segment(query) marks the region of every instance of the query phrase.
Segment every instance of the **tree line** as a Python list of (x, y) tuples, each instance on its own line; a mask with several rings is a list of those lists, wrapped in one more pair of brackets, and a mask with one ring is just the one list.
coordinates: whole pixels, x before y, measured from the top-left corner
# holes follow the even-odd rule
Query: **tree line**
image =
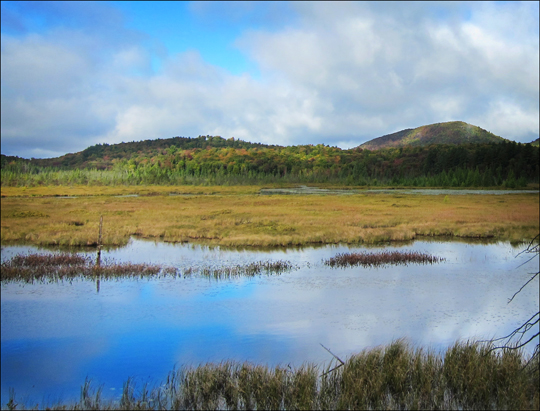
[(54, 159), (28, 160), (2, 156), (2, 186), (64, 185), (75, 184), (119, 185), (159, 184), (168, 185), (196, 184), (221, 185), (280, 183), (330, 183), (344, 185), (367, 186), (466, 187), (522, 187), (539, 182), (539, 148), (530, 144), (508, 142), (484, 144), (440, 145), (381, 149), (374, 151), (357, 148), (345, 150), (325, 145), (271, 146), (218, 137), (202, 136), (194, 139), (179, 137), (171, 139), (111, 145), (97, 145), (78, 153)]

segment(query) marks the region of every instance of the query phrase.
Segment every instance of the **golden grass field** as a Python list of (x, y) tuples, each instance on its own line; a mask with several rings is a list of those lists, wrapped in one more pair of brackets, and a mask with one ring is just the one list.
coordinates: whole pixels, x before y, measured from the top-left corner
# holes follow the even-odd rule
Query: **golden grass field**
[[(385, 194), (326, 195), (287, 195), (261, 196), (257, 186), (213, 187), (183, 186), (90, 187), (86, 186), (62, 187), (1, 187), (1, 245), (20, 243), (43, 245), (97, 245), (100, 215), (103, 215), (103, 245), (123, 245), (133, 236), (176, 242), (203, 242), (228, 246), (248, 246), (303, 245), (313, 243), (372, 243), (391, 240), (409, 240), (421, 236), (494, 237), (501, 240), (519, 241), (531, 239), (539, 232), (539, 196), (535, 194), (487, 195), (427, 195)], [(138, 193), (140, 197), (114, 197)], [(58, 198), (65, 195), (79, 198)]]

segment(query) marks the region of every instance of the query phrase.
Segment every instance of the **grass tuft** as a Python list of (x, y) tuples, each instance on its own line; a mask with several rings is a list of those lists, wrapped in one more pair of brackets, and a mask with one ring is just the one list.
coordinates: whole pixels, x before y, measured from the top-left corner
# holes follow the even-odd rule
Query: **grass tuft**
[(410, 263), (423, 264), (433, 264), (444, 260), (443, 258), (437, 257), (426, 253), (422, 253), (414, 251), (403, 252), (397, 251), (384, 251), (377, 253), (370, 253), (366, 252), (358, 253), (345, 253), (337, 254), (336, 256), (324, 261), (325, 264), (332, 267), (343, 267), (361, 265), (365, 267), (373, 267), (390, 264), (406, 264)]
[(184, 276), (190, 276), (194, 274), (198, 274), (208, 278), (217, 279), (229, 279), (243, 276), (252, 277), (263, 274), (270, 275), (279, 274), (299, 268), (297, 266), (288, 261), (282, 260), (278, 261), (261, 261), (243, 265), (226, 266), (218, 267), (204, 267), (200, 268), (196, 267), (190, 267), (184, 270)]

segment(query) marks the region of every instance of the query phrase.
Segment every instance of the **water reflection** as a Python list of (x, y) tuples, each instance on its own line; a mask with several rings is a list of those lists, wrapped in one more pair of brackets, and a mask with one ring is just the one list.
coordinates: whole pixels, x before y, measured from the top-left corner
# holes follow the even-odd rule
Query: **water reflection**
[(373, 194), (403, 194), (426, 195), (494, 195), (517, 194), (538, 194), (538, 190), (498, 190), (476, 189), (407, 189), (403, 188), (391, 189), (328, 189), (302, 185), (294, 188), (276, 188), (260, 189), (260, 195), (304, 195), (308, 194), (331, 195)]
[[(98, 293), (95, 282), (82, 280), (52, 284), (2, 284), (1, 324), (2, 404), (8, 399), (8, 387), (14, 387), (17, 393), (41, 400), (46, 393), (75, 400), (86, 375), (104, 385), (104, 393), (118, 395), (127, 376), (158, 382), (175, 366), (228, 359), (270, 364), (328, 363), (332, 357), (318, 344), (322, 344), (342, 358), (364, 349), (405, 337), (412, 343), (442, 349), (460, 338), (488, 338), (507, 334), (538, 309), (537, 283), (525, 289), (510, 305), (507, 301), (538, 267), (537, 259), (517, 268), (531, 256), (516, 256), (520, 250), (506, 243), (480, 243), (421, 241), (383, 246), (387, 250), (426, 252), (447, 259), (441, 264), (335, 269), (325, 266), (322, 261), (342, 252), (363, 251), (361, 247), (337, 245), (296, 249), (248, 250), (228, 250), (218, 247), (172, 244), (133, 240), (127, 248), (103, 250), (101, 258), (124, 262), (166, 264), (178, 267), (235, 264), (245, 264), (260, 260), (288, 260), (301, 268), (281, 275), (215, 281), (197, 277), (126, 280), (101, 280)], [(2, 251), (2, 260), (21, 252), (35, 252), (33, 247), (5, 247)]]

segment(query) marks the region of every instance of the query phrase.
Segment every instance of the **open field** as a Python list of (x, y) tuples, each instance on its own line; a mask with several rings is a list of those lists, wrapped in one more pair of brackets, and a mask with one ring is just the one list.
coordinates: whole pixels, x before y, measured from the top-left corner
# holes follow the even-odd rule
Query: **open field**
[(332, 364), (325, 369), (312, 364), (306, 364), (298, 368), (280, 366), (272, 367), (227, 361), (217, 364), (207, 364), (171, 372), (165, 383), (158, 387), (140, 386), (131, 378), (124, 382), (121, 398), (113, 402), (102, 397), (102, 389), (96, 387), (87, 379), (82, 386), (78, 403), (38, 404), (20, 404), (15, 391), (3, 408), (14, 409), (20, 405), (37, 409), (211, 409), (409, 409), (539, 409), (538, 363), (528, 361), (519, 351), (490, 351), (490, 345), (475, 343), (455, 344), (443, 354), (411, 348), (401, 340), (387, 346), (374, 348)]
[[(173, 242), (203, 242), (228, 246), (246, 246), (303, 245), (313, 243), (373, 243), (391, 240), (409, 240), (421, 236), (494, 237), (501, 240), (519, 241), (533, 238), (539, 231), (539, 198), (536, 194), (433, 196), (394, 194), (363, 194), (343, 196), (318, 196), (288, 195), (262, 196), (257, 194), (260, 187), (139, 187), (140, 197), (117, 197), (113, 195), (134, 194), (130, 187), (39, 187), (32, 189), (2, 187), (1, 216), (1, 241), (2, 245), (20, 242), (39, 245), (97, 245), (100, 214), (104, 217), (103, 245), (123, 245), (133, 236)], [(81, 196), (76, 198), (53, 197), (68, 194)], [(168, 195), (172, 192), (181, 195)]]
[(172, 195), (176, 194), (189, 195), (204, 195), (219, 194), (223, 195), (234, 194), (257, 194), (261, 187), (259, 186), (199, 186), (191, 185), (175, 186), (153, 185), (133, 185), (129, 186), (119, 185), (115, 186), (85, 185), (72, 185), (68, 186), (56, 185), (50, 186), (22, 187), (13, 187), (1, 186), (1, 197), (28, 197), (71, 196), (98, 196), (137, 195), (145, 196), (160, 195)]

